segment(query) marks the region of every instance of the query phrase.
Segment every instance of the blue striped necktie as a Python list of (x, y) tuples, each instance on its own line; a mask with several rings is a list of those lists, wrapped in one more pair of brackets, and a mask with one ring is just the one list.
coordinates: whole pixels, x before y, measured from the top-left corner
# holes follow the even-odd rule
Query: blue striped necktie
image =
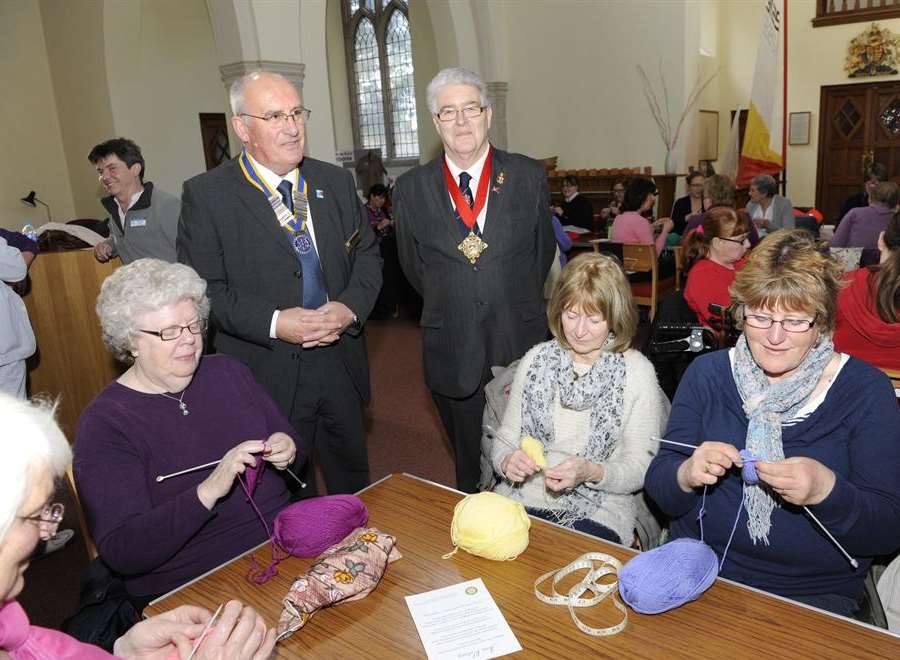
[[(302, 307), (306, 309), (316, 309), (327, 302), (327, 296), (324, 278), (316, 248), (308, 228), (308, 226), (292, 235), (292, 245), (300, 263), (303, 283)], [(277, 188), (287, 208), (293, 213), (294, 209), (292, 193), (293, 184), (287, 180), (282, 180)]]

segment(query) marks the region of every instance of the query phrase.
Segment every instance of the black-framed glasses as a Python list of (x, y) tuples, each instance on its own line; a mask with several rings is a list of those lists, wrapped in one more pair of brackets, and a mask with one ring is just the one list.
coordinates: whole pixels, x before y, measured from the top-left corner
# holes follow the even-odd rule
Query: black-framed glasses
[(205, 331), (206, 327), (206, 323), (202, 321), (196, 321), (184, 326), (175, 325), (167, 327), (157, 331), (139, 329), (139, 332), (159, 337), (163, 341), (172, 341), (181, 337), (185, 329), (195, 336)]
[(744, 307), (743, 315), (743, 319), (746, 324), (753, 328), (766, 330), (770, 328), (775, 324), (780, 324), (784, 331), (792, 333), (804, 333), (809, 331), (814, 325), (818, 316), (817, 314), (811, 319), (805, 319), (787, 318), (780, 320), (776, 320), (770, 316), (757, 314), (748, 314)]
[(442, 122), (448, 122), (455, 121), (460, 114), (466, 119), (474, 119), (481, 115), (485, 110), (485, 106), (475, 105), (470, 105), (459, 109), (450, 107), (443, 108), (438, 111), (435, 116)]
[(305, 123), (309, 118), (312, 110), (300, 107), (289, 112), (284, 112), (280, 111), (271, 113), (263, 116), (254, 115), (249, 113), (240, 113), (240, 116), (245, 116), (259, 119), (266, 122), (271, 125), (282, 126), (287, 125), (289, 119), (293, 119), (296, 124)]
[(750, 242), (749, 236), (745, 236), (742, 238), (733, 238), (717, 237), (721, 240), (738, 244), (743, 245)]

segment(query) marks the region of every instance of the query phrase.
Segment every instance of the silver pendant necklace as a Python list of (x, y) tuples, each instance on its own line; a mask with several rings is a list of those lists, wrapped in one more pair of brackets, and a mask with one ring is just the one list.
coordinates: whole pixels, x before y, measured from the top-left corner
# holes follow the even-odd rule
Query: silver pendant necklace
[(178, 402), (181, 413), (184, 416), (188, 416), (190, 413), (188, 406), (183, 400), (185, 390), (183, 390), (180, 397), (177, 398), (171, 395), (164, 393), (159, 393), (163, 396)]

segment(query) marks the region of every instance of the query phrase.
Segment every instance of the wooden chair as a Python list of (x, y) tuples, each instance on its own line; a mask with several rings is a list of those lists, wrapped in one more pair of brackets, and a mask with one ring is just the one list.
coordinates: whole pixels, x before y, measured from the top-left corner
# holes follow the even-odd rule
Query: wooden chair
[(66, 475), (69, 487), (76, 505), (79, 522), (89, 560), (92, 561), (97, 558), (98, 552), (88, 528), (86, 519), (79, 498), (71, 464), (66, 468)]
[(676, 290), (675, 276), (659, 281), (658, 262), (655, 244), (623, 244), (623, 264), (626, 271), (651, 273), (651, 282), (631, 282), (632, 293), (637, 305), (649, 307), (649, 319), (652, 324), (656, 311), (659, 295)]
[(683, 247), (680, 245), (676, 245), (671, 248), (674, 254), (675, 260), (675, 290), (680, 290), (682, 285), (683, 252)]
[(631, 289), (636, 305), (649, 307), (649, 319), (651, 324), (655, 316), (659, 295), (676, 290), (678, 274), (659, 280), (658, 263), (655, 244), (624, 244), (607, 241), (592, 240), (592, 244), (595, 252), (604, 252), (616, 254), (621, 250), (623, 268), (627, 272), (643, 272), (652, 274), (649, 282), (631, 282)]

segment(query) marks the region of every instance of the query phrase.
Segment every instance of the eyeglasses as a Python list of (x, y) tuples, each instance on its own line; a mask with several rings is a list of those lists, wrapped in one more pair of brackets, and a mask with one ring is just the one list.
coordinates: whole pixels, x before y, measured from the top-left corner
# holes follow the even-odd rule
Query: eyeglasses
[(139, 329), (140, 332), (152, 335), (159, 337), (163, 341), (172, 341), (181, 337), (186, 328), (191, 334), (196, 335), (200, 334), (206, 330), (206, 323), (202, 321), (196, 321), (184, 326), (177, 325), (164, 328), (159, 331)]
[(750, 241), (749, 237), (745, 236), (742, 238), (734, 238), (716, 237), (721, 240), (738, 244), (743, 245), (751, 242)]
[(296, 124), (305, 123), (309, 118), (311, 114), (311, 110), (304, 108), (298, 108), (286, 113), (280, 111), (261, 116), (259, 116), (248, 113), (240, 113), (240, 116), (245, 116), (260, 119), (270, 125), (281, 126), (286, 126), (289, 119), (293, 119)]
[(804, 333), (810, 330), (816, 322), (817, 314), (811, 319), (801, 319), (787, 318), (780, 320), (776, 320), (769, 316), (754, 314), (748, 314), (744, 311), (744, 322), (751, 327), (758, 329), (770, 329), (775, 323), (780, 324), (784, 331), (792, 333)]
[(466, 119), (473, 119), (481, 115), (485, 108), (478, 105), (469, 105), (460, 109), (449, 107), (441, 109), (435, 116), (442, 122), (450, 122), (456, 120), (460, 114)]
[(41, 531), (43, 536), (48, 538), (54, 534), (59, 524), (63, 519), (65, 511), (65, 506), (61, 503), (53, 503), (43, 507), (38, 514), (31, 516), (20, 516), (22, 520), (29, 521), (42, 527)]

